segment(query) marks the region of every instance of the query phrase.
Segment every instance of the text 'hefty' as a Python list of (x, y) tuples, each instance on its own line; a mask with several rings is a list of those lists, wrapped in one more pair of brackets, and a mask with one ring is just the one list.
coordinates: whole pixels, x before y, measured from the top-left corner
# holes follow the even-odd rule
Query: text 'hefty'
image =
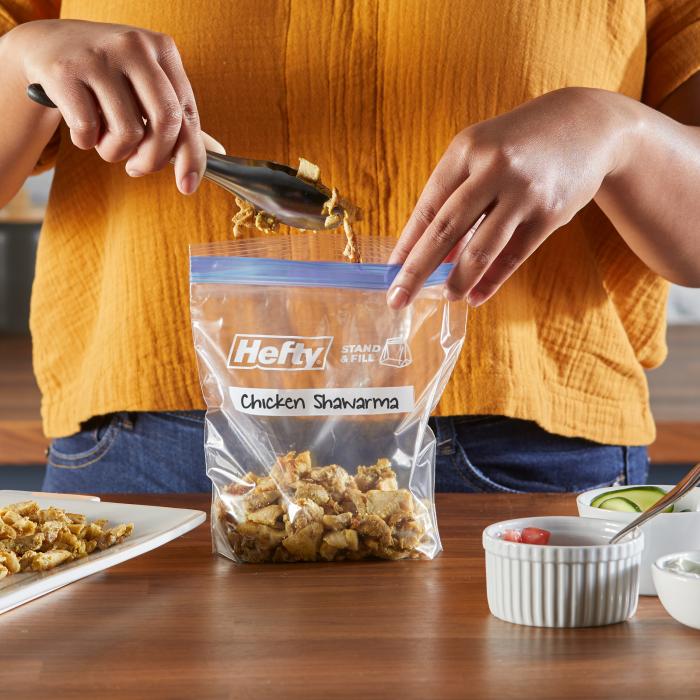
[(305, 337), (237, 334), (233, 340), (228, 359), (228, 367), (240, 369), (283, 370), (291, 371), (325, 370), (327, 355), (333, 340), (332, 336)]

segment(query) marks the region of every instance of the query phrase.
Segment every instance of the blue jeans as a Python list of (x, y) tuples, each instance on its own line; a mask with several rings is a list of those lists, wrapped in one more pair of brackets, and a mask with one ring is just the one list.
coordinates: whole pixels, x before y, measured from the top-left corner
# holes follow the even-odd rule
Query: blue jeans
[(42, 489), (46, 491), (67, 493), (132, 492), (160, 493), (175, 492), (206, 492), (211, 490), (211, 483), (206, 475), (203, 450), (204, 430), (204, 411), (181, 411), (177, 412), (116, 413), (89, 420), (80, 432), (68, 437), (53, 440), (49, 448), (47, 470)]
[(436, 490), (452, 492), (489, 492), (512, 493), (537, 492), (579, 492), (599, 487), (620, 484), (642, 484), (646, 482), (648, 470), (647, 447), (636, 447), (605, 445), (579, 438), (569, 438), (548, 433), (534, 422), (498, 416), (463, 416), (458, 417), (431, 419), (431, 424), (437, 439)]
[[(465, 416), (430, 420), (437, 439), (436, 488), (440, 491), (517, 493), (582, 491), (599, 486), (621, 483), (645, 483), (648, 466), (646, 448), (602, 445), (581, 439), (566, 438), (548, 433), (532, 422), (497, 416)], [(53, 440), (49, 452), (47, 471), (43, 487), (45, 491), (82, 493), (135, 492), (208, 492), (211, 486), (205, 472), (203, 446), (204, 413), (196, 411), (151, 413), (118, 413), (92, 419), (75, 435)]]

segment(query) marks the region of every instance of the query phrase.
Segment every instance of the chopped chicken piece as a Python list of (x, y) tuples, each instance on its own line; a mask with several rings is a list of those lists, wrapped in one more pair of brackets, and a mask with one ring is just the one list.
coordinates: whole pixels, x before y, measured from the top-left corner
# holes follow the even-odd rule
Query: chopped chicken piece
[(342, 504), (346, 511), (361, 515), (367, 512), (367, 502), (365, 494), (354, 488), (349, 488), (345, 494), (345, 499)]
[(310, 523), (321, 521), (324, 515), (322, 507), (312, 500), (307, 498), (303, 498), (294, 503), (288, 504), (288, 515), (294, 532), (304, 528)]
[(395, 473), (391, 467), (390, 461), (386, 459), (379, 459), (375, 465), (368, 467), (359, 465), (355, 479), (357, 486), (361, 491), (366, 492), (373, 489), (386, 490), (397, 490), (398, 486)]
[(278, 505), (269, 505), (257, 511), (248, 514), (248, 520), (254, 523), (266, 525), (272, 527), (276, 526), (279, 518), (283, 515), (284, 511), (282, 507)]
[(103, 532), (102, 527), (95, 522), (89, 524), (86, 528), (84, 535), (87, 540), (97, 540), (101, 536)]
[(358, 535), (356, 531), (352, 529), (346, 529), (344, 530), (331, 532), (324, 536), (324, 542), (333, 547), (340, 549), (350, 549), (357, 552), (359, 544)]
[(324, 540), (321, 544), (319, 550), (319, 554), (321, 558), (327, 561), (333, 561), (335, 558), (339, 550), (337, 548), (330, 545), (326, 542), (324, 537)]
[(376, 487), (378, 490), (385, 491), (394, 491), (398, 489), (398, 485), (396, 477), (386, 477), (378, 480)]
[(2, 517), (3, 522), (15, 530), (16, 536), (21, 537), (34, 534), (37, 528), (37, 523), (24, 516), (12, 511), (7, 511)]
[(356, 216), (356, 212), (351, 212), (346, 209), (343, 213), (342, 225), (345, 233), (347, 242), (343, 254), (350, 262), (357, 263), (361, 263), (362, 259), (358, 249), (356, 236), (352, 227), (352, 219)]
[(376, 539), (386, 545), (392, 545), (392, 530), (382, 518), (376, 515), (371, 514), (365, 516), (359, 521), (356, 528), (359, 533)]
[(329, 502), (330, 496), (324, 487), (315, 483), (301, 481), (297, 483), (295, 495), (295, 499), (306, 498), (312, 500), (318, 504), (323, 505)]
[(283, 515), (283, 526), (285, 531), (287, 535), (293, 534), (294, 530), (292, 523), (289, 518), (288, 512)]
[(56, 550), (64, 550), (70, 552), (73, 558), (77, 558), (84, 555), (85, 549), (84, 541), (77, 538), (77, 537), (70, 535), (76, 539), (73, 542), (69, 541), (62, 537), (55, 543), (54, 548)]
[(21, 516), (29, 516), (33, 518), (40, 508), (35, 501), (24, 501), (0, 507), (0, 521), (6, 513), (11, 512), (17, 513)]
[(16, 531), (12, 527), (8, 525), (1, 521), (0, 526), (0, 540), (7, 539), (16, 539), (17, 535)]
[(307, 451), (300, 453), (292, 451), (278, 458), (276, 464), (272, 467), (271, 475), (274, 481), (284, 487), (288, 487), (295, 482), (307, 476), (311, 471), (311, 464), (310, 453)]
[(324, 535), (323, 540), (325, 543), (337, 549), (341, 549), (347, 546), (345, 535), (345, 530), (339, 531), (334, 531)]
[(384, 519), (396, 512), (401, 511), (409, 514), (412, 513), (412, 497), (409, 491), (404, 489), (393, 491), (388, 491), (372, 490), (367, 492), (367, 513), (377, 515)]
[(24, 571), (29, 568), (31, 568), (31, 564), (34, 558), (38, 557), (38, 552), (30, 550), (21, 555), (19, 562), (20, 564), (20, 570)]
[(126, 538), (132, 534), (134, 527), (132, 522), (127, 524), (121, 524), (114, 527), (103, 532), (96, 544), (100, 550), (106, 549), (122, 542)]
[(297, 172), (297, 177), (311, 183), (318, 183), (320, 176), (320, 170), (319, 166), (300, 156), (299, 160), (299, 164)]
[(275, 547), (284, 540), (286, 533), (282, 530), (275, 529), (263, 524), (258, 524), (247, 521), (237, 525), (237, 532), (244, 538), (254, 540), (259, 543), (262, 548), (267, 549)]
[(326, 529), (333, 531), (341, 530), (346, 528), (350, 525), (352, 518), (352, 513), (346, 512), (336, 515), (323, 515), (322, 522)]
[(266, 476), (262, 477), (258, 477), (255, 483), (256, 488), (260, 491), (266, 492), (269, 491), (274, 491), (278, 490), (278, 486), (274, 479), (270, 476)]
[(50, 551), (39, 553), (32, 559), (31, 568), (35, 571), (44, 571), (49, 570), (62, 563), (72, 558), (71, 552), (64, 550), (50, 550)]
[(83, 538), (87, 529), (87, 525), (80, 523), (72, 523), (74, 524), (67, 525), (67, 529), (73, 534), (82, 539)]
[(238, 482), (230, 484), (225, 488), (225, 492), (234, 496), (242, 496), (248, 493), (253, 490), (254, 484), (252, 483)]
[(276, 231), (278, 228), (278, 222), (273, 215), (271, 215), (265, 212), (260, 211), (256, 213), (254, 223), (257, 229), (264, 233), (270, 233)]
[(247, 227), (252, 226), (254, 222), (255, 210), (249, 202), (236, 196), (235, 199), (235, 203), (238, 207), (238, 211), (234, 215), (232, 219), (233, 227), (233, 235), (236, 239)]
[(17, 554), (22, 555), (28, 551), (37, 551), (42, 548), (46, 539), (46, 535), (42, 532), (38, 532), (32, 536), (28, 536), (23, 538), (19, 538), (14, 541), (14, 550)]
[(329, 515), (338, 515), (347, 512), (343, 507), (343, 505), (332, 499), (329, 499), (329, 501), (323, 505), (324, 512)]
[(313, 522), (287, 538), (281, 543), (289, 552), (303, 561), (314, 561), (316, 560), (323, 532), (323, 525), (319, 522)]
[[(280, 492), (276, 487), (273, 480), (269, 478), (269, 484), (266, 482), (262, 487), (260, 481), (253, 490), (248, 492), (243, 498), (246, 509), (250, 511), (257, 511), (266, 506), (274, 504), (280, 497)], [(266, 487), (271, 483), (271, 488)]]
[(229, 540), (234, 552), (244, 561), (251, 563), (261, 563), (269, 561), (272, 549), (263, 547), (262, 545), (254, 540), (246, 539), (234, 532), (229, 533)]
[(407, 517), (398, 521), (394, 526), (392, 532), (394, 545), (400, 549), (415, 549), (419, 544), (424, 534), (424, 529), (418, 521), (411, 517)]
[(266, 551), (257, 549), (252, 546), (246, 545), (243, 550), (245, 560), (250, 563), (263, 563), (269, 561), (269, 553)]
[(381, 558), (391, 560), (399, 560), (409, 558), (411, 555), (411, 550), (406, 550), (396, 549), (389, 547), (381, 547), (376, 550), (375, 555)]
[(248, 229), (252, 228), (253, 226), (263, 233), (269, 233), (278, 229), (278, 223), (274, 216), (262, 211), (257, 211), (250, 202), (238, 197), (234, 197), (238, 210), (232, 218), (233, 230), (233, 237), (237, 238)]
[(11, 575), (20, 571), (20, 563), (15, 553), (10, 551), (0, 551), (0, 564), (6, 568)]
[(66, 515), (73, 524), (84, 524), (88, 521), (84, 514), (79, 514), (66, 512), (65, 516)]
[(65, 526), (64, 522), (56, 520), (48, 520), (43, 523), (42, 529), (46, 542), (51, 543), (55, 542), (58, 539), (59, 535), (63, 530)]
[(358, 210), (348, 202), (340, 198), (337, 189), (333, 187), (330, 198), (323, 205), (322, 212), (326, 217), (324, 225), (327, 228), (335, 226), (340, 222), (340, 214), (342, 214), (342, 223), (346, 238), (346, 246), (343, 252), (343, 256), (347, 258), (350, 262), (356, 263), (363, 262), (357, 246), (357, 239), (352, 227), (352, 223), (358, 216)]
[(56, 541), (56, 549), (66, 549), (73, 550), (78, 547), (79, 538), (68, 530), (66, 527), (59, 534)]
[(409, 550), (401, 550), (385, 545), (376, 539), (367, 537), (363, 539), (364, 543), (371, 552), (372, 556), (378, 557), (383, 559), (396, 560), (408, 558), (412, 556), (413, 552)]
[(345, 492), (349, 488), (355, 488), (354, 480), (345, 469), (338, 465), (330, 465), (324, 467), (311, 470), (309, 479), (324, 486), (331, 497), (335, 500), (340, 500)]
[(338, 214), (332, 214), (325, 217), (324, 224), (324, 228), (332, 228), (338, 225), (341, 221), (341, 216)]
[(49, 508), (38, 511), (38, 521), (41, 523), (46, 523), (50, 521), (64, 523), (69, 523), (70, 519), (62, 509), (54, 507), (49, 507)]

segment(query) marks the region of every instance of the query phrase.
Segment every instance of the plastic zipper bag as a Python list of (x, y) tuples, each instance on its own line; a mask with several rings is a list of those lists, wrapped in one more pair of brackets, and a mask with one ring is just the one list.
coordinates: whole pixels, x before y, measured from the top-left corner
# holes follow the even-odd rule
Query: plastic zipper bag
[(341, 561), (367, 558), (400, 559), (434, 558), (441, 550), (434, 504), (435, 438), (427, 423), (456, 362), (466, 333), (466, 303), (446, 301), (442, 288), (452, 265), (440, 265), (412, 304), (398, 312), (388, 309), (385, 295), (399, 267), (384, 264), (393, 242), (377, 237), (360, 237), (365, 263), (338, 262), (342, 233), (277, 236), (191, 246), (191, 325), (206, 406), (205, 449), (207, 473), (213, 484), (212, 523), (214, 550), (238, 562)]

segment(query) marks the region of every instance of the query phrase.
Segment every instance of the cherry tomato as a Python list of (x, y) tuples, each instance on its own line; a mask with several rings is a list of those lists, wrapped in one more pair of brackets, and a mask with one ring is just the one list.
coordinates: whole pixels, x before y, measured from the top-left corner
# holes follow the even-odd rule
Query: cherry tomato
[(549, 531), (543, 529), (532, 527), (522, 529), (521, 539), (520, 541), (527, 544), (544, 545), (548, 544), (551, 534)]
[(505, 530), (502, 536), (502, 540), (513, 542), (522, 542), (521, 534), (519, 530)]

